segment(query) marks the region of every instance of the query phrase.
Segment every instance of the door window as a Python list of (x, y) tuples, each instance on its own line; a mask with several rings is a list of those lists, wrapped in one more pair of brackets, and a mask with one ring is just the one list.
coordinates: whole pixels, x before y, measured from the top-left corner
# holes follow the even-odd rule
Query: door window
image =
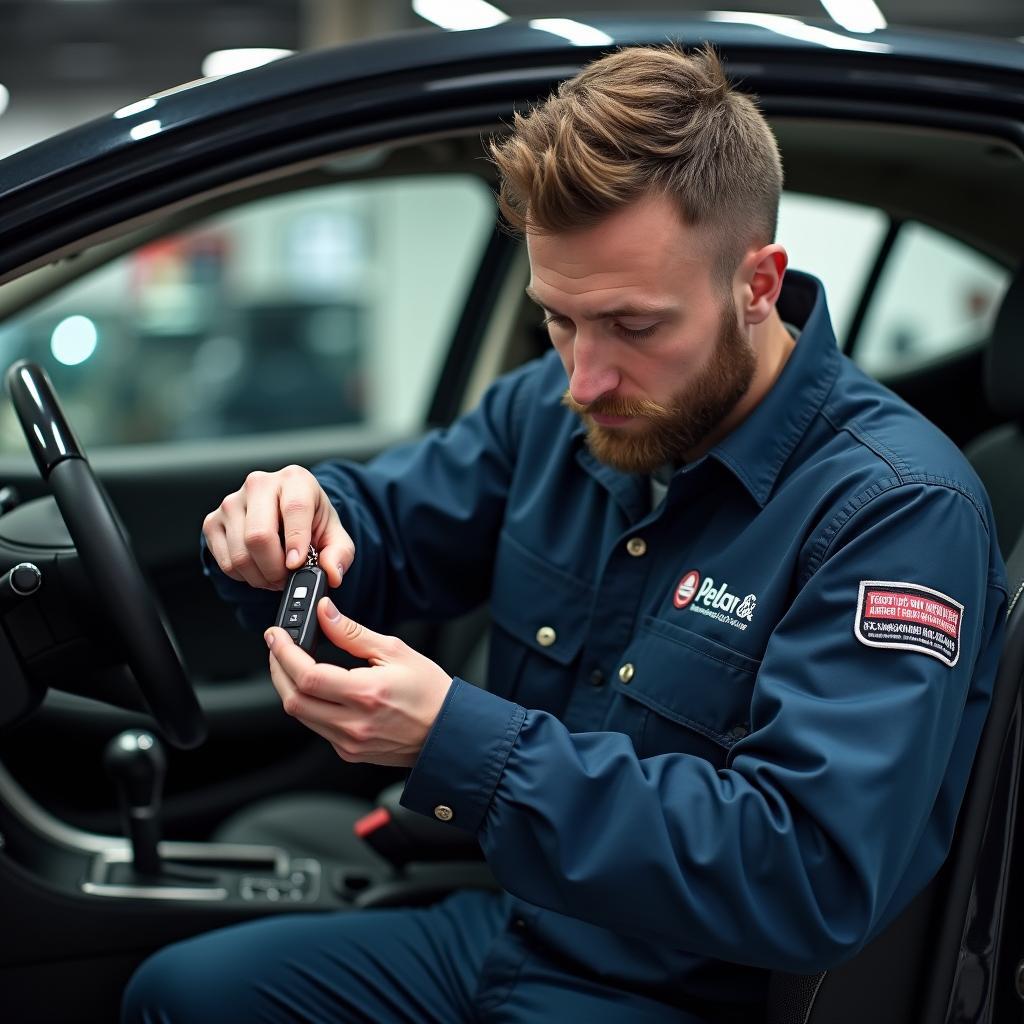
[[(402, 433), (422, 425), (439, 371), (494, 222), (494, 205), (487, 185), (472, 175), (393, 178), (313, 188), (252, 202), (118, 258), (0, 325), (0, 358), (4, 367), (24, 356), (41, 364), (50, 375), (84, 445), (118, 445), (219, 437), (338, 424)], [(0, 450), (24, 451), (24, 442), (7, 406), (0, 415)]]
[(1009, 271), (980, 253), (950, 237), (921, 224), (910, 221), (902, 226), (880, 279), (854, 352), (856, 361), (869, 373), (884, 379), (916, 368), (933, 360), (982, 343), (990, 335), (1001, 298), (1009, 283)]

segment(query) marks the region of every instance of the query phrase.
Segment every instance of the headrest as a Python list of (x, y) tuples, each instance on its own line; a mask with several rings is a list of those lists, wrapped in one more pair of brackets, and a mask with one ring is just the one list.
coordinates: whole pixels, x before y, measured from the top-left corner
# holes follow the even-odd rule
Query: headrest
[(1003, 298), (986, 354), (985, 387), (989, 405), (999, 414), (1015, 420), (1024, 420), (1024, 263), (1018, 269)]

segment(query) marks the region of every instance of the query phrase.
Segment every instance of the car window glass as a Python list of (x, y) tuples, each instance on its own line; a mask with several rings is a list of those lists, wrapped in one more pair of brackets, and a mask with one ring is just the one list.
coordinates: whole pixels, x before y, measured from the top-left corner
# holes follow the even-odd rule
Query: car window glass
[(785, 192), (781, 198), (777, 238), (787, 251), (791, 268), (815, 274), (823, 283), (837, 339), (841, 342), (845, 338), (869, 275), (887, 230), (888, 220), (880, 210), (844, 201), (808, 194)]
[(953, 238), (913, 221), (902, 226), (867, 312), (853, 356), (866, 371), (882, 378), (913, 369), (934, 359), (980, 343), (990, 334), (1000, 299), (1009, 282), (1009, 273), (997, 263)]
[[(442, 362), (494, 222), (493, 200), (485, 183), (471, 175), (394, 178), (324, 186), (259, 200), (147, 245), (79, 279), (0, 325), (0, 354), (4, 367), (22, 356), (39, 362), (49, 373), (84, 445), (116, 445), (217, 437), (336, 424), (404, 432), (422, 425)], [(24, 451), (24, 442), (7, 408), (0, 415), (0, 450)]]

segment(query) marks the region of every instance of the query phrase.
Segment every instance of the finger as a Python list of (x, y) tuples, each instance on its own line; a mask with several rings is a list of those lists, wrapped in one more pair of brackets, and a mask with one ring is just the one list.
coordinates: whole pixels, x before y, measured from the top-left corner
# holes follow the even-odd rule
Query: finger
[(265, 637), (271, 649), (271, 661), (276, 660), (301, 694), (336, 706), (348, 703), (348, 671), (340, 666), (318, 663), (290, 639), (286, 631), (278, 627), (272, 627), (266, 631)]
[(305, 563), (311, 541), (312, 526), (316, 510), (317, 496), (320, 489), (314, 477), (301, 466), (288, 466), (279, 475), (278, 503), (282, 520), (286, 554), (285, 561), (288, 569), (293, 570)]
[(210, 513), (204, 522), (203, 532), (209, 552), (224, 574), (233, 579), (243, 581), (241, 576), (233, 568), (229, 555), (223, 523), (216, 513)]
[(340, 586), (344, 574), (348, 572), (355, 558), (355, 546), (350, 536), (342, 526), (337, 513), (325, 492), (321, 488), (317, 506), (317, 513), (313, 529), (313, 541), (319, 552), (318, 564), (326, 573), (330, 587), (334, 588)]
[(366, 716), (349, 711), (342, 705), (302, 692), (299, 684), (287, 671), (272, 651), (269, 660), (271, 678), (286, 713), (296, 718), (331, 742), (343, 742), (351, 749), (368, 740)]
[(273, 589), (282, 589), (287, 575), (284, 553), (280, 538), (280, 516), (277, 501), (277, 488), (270, 474), (255, 470), (247, 476), (244, 489), (245, 500), (244, 543), (257, 571), (266, 579)]
[(377, 633), (341, 613), (328, 596), (318, 602), (317, 613), (324, 635), (336, 646), (354, 656), (376, 665), (395, 660), (408, 647), (395, 637)]
[(270, 672), (273, 685), (281, 700), (283, 710), (289, 715), (334, 746), (339, 738), (325, 726), (318, 723), (309, 717), (309, 705), (313, 699), (304, 697), (297, 689), (292, 681), (271, 654), (270, 661)]
[(223, 504), (226, 513), (223, 518), (225, 541), (228, 561), (236, 575), (251, 586), (264, 589), (274, 589), (273, 584), (265, 577), (249, 551), (245, 538), (246, 500), (243, 490), (229, 497)]

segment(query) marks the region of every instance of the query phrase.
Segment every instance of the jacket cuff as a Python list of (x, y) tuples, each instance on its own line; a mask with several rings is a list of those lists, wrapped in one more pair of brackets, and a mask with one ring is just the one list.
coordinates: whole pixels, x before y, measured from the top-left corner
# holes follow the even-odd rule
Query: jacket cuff
[(481, 826), (513, 745), (525, 720), (525, 708), (455, 677), (408, 779), (400, 802), (406, 808), (451, 824), (475, 834)]

